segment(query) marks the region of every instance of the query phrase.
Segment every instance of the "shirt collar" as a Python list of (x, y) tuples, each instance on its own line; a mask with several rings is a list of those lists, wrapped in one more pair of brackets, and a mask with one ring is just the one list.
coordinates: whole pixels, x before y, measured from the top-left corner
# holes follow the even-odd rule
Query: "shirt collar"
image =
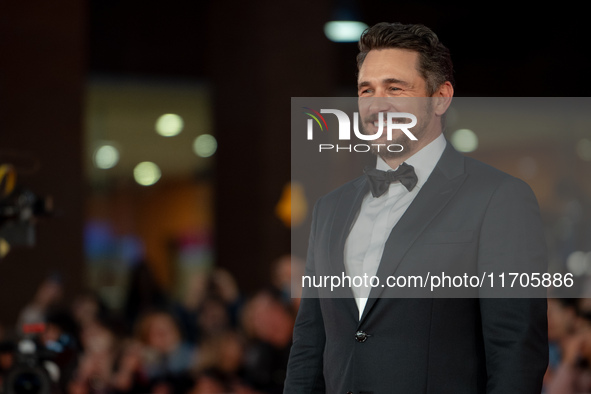
[[(405, 163), (413, 166), (417, 177), (417, 183), (416, 188), (420, 189), (426, 181), (435, 167), (445, 149), (447, 143), (442, 133), (437, 138), (432, 141), (405, 161)], [(378, 154), (376, 168), (383, 171), (391, 171), (392, 169)]]

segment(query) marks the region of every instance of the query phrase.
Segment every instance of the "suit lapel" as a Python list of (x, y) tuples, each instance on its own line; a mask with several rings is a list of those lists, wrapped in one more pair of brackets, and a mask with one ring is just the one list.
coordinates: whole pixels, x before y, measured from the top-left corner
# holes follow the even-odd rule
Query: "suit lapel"
[[(423, 231), (427, 228), (429, 224), (453, 197), (464, 181), (467, 175), (464, 171), (464, 158), (448, 142), (447, 146), (441, 158), (430, 176), (397, 224), (392, 230), (386, 242), (376, 276), (380, 277), (380, 283), (385, 283), (387, 276), (394, 274), (408, 250)], [(380, 286), (371, 289), (370, 295), (359, 323), (363, 321), (385, 288)]]
[(333, 268), (340, 270), (344, 270), (344, 246), (353, 223), (359, 211), (364, 195), (370, 190), (364, 177), (357, 180), (352, 188), (341, 195), (336, 209), (334, 218), (331, 229), (330, 240), (331, 251), (330, 255)]
[[(329, 263), (331, 267), (330, 271), (338, 274), (342, 272), (346, 272), (344, 262), (344, 249), (345, 243), (353, 223), (358, 213), (365, 194), (369, 191), (369, 187), (365, 177), (361, 177), (353, 183), (353, 187), (342, 194), (338, 202), (335, 213), (329, 236), (330, 244)], [(359, 316), (358, 309), (352, 292), (350, 288), (343, 287), (339, 289), (341, 293), (335, 295), (339, 298), (342, 298), (347, 308), (357, 320)]]

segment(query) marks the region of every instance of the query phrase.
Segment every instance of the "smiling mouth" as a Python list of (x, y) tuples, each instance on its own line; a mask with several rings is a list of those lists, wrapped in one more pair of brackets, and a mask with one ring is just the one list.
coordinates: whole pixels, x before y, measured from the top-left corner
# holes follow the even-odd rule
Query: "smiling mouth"
[(379, 119), (381, 114), (382, 121), (384, 125), (385, 125), (387, 117), (387, 113), (381, 112), (377, 113), (375, 113), (367, 117), (366, 120), (365, 124), (368, 126), (372, 126), (376, 128), (376, 129), (380, 127), (380, 123)]

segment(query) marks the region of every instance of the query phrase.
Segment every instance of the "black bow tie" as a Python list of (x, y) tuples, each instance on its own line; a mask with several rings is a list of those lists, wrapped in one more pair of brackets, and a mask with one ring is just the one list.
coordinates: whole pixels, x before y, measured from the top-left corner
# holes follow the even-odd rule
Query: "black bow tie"
[(394, 171), (382, 171), (375, 168), (366, 168), (364, 172), (369, 181), (372, 194), (376, 198), (381, 196), (388, 190), (390, 183), (398, 181), (410, 191), (417, 185), (417, 177), (413, 166), (403, 163)]

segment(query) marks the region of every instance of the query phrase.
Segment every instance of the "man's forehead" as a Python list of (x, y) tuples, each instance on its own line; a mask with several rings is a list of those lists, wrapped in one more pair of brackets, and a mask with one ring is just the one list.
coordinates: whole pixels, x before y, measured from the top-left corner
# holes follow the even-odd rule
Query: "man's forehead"
[(368, 52), (359, 71), (358, 82), (362, 82), (368, 79), (402, 78), (403, 76), (407, 78), (418, 76), (418, 52), (411, 50), (395, 48), (390, 48), (386, 49), (375, 49)]

